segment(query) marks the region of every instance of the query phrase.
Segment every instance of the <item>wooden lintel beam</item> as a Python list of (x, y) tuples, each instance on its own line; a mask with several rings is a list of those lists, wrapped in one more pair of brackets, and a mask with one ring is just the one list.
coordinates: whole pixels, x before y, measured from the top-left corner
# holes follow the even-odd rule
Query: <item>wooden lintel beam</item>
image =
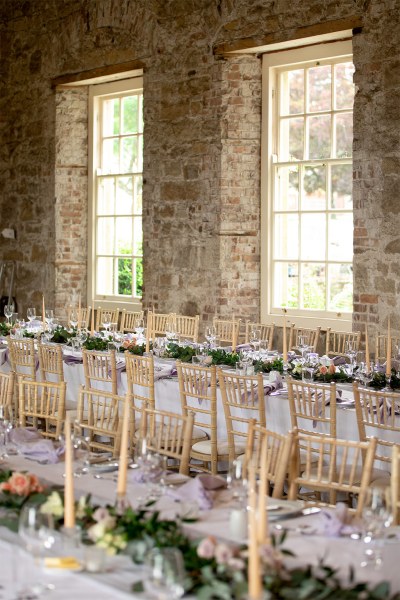
[(90, 70), (67, 74), (59, 76), (51, 80), (51, 85), (53, 88), (57, 86), (78, 83), (87, 80), (114, 75), (135, 70), (144, 69), (145, 63), (141, 60), (133, 60), (127, 62), (99, 67)]

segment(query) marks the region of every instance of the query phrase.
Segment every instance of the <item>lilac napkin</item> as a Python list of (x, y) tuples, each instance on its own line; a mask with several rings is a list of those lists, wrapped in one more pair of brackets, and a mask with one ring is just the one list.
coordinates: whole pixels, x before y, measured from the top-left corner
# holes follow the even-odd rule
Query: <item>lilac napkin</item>
[(8, 361), (9, 353), (9, 349), (7, 348), (6, 347), (5, 351), (0, 353), (0, 366), (4, 364)]
[(360, 531), (360, 525), (361, 525), (355, 517), (349, 513), (348, 507), (345, 503), (339, 502), (334, 510), (331, 511), (325, 510), (320, 513), (321, 527), (320, 533), (329, 537), (339, 537), (343, 535), (351, 535), (352, 533), (356, 533)]
[(197, 477), (202, 483), (204, 489), (209, 491), (225, 488), (227, 487), (227, 481), (221, 477), (205, 473), (197, 476)]
[(64, 353), (63, 360), (66, 365), (72, 366), (78, 364), (82, 364), (83, 360), (81, 355), (65, 354)]
[(164, 378), (167, 378), (176, 374), (175, 362), (174, 362), (170, 364), (159, 364), (155, 363), (154, 368), (154, 380), (157, 381)]
[(149, 470), (150, 469), (144, 469), (140, 467), (135, 468), (130, 470), (128, 476), (130, 482), (135, 483), (154, 483), (158, 482), (161, 478), (164, 472), (163, 468), (159, 466), (155, 466)]
[(41, 435), (36, 428), (32, 427), (18, 427), (10, 431), (9, 436), (11, 442), (17, 445), (22, 444), (33, 441), (42, 439)]
[(334, 366), (339, 366), (344, 365), (348, 362), (347, 361), (345, 356), (336, 356), (331, 359), (333, 363)]
[(200, 510), (211, 510), (213, 503), (210, 493), (205, 488), (199, 476), (190, 480), (179, 488), (168, 488), (166, 494), (177, 501), (196, 501)]
[(39, 462), (44, 462), (45, 460), (47, 464), (54, 464), (58, 462), (60, 457), (64, 452), (64, 448), (61, 447), (55, 448), (51, 440), (43, 439), (42, 439), (22, 444), (17, 444), (18, 451), (25, 456)]

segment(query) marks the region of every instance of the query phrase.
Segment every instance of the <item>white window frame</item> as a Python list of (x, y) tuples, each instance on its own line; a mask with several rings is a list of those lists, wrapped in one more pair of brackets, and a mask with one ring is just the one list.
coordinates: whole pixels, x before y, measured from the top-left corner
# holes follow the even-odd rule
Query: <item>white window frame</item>
[(133, 78), (92, 85), (89, 89), (89, 162), (88, 185), (89, 210), (88, 221), (88, 304), (95, 308), (99, 307), (106, 308), (125, 308), (129, 310), (141, 310), (142, 302), (140, 298), (96, 294), (96, 233), (96, 211), (97, 197), (96, 175), (100, 163), (99, 146), (98, 142), (101, 113), (101, 97), (117, 95), (131, 91), (143, 90), (143, 77), (139, 76)]
[(335, 59), (352, 60), (352, 40), (347, 40), (263, 54), (262, 75), (262, 135), (261, 158), (261, 294), (261, 321), (281, 324), (285, 318), (294, 322), (301, 327), (312, 327), (319, 326), (345, 331), (352, 331), (352, 313), (335, 313), (323, 311), (312, 311), (312, 315), (305, 314), (299, 309), (288, 308), (284, 310), (272, 307), (272, 288), (271, 284), (272, 270), (272, 217), (273, 179), (272, 174), (276, 121), (275, 89), (276, 75), (277, 71), (286, 65), (300, 65), (304, 63), (327, 59)]

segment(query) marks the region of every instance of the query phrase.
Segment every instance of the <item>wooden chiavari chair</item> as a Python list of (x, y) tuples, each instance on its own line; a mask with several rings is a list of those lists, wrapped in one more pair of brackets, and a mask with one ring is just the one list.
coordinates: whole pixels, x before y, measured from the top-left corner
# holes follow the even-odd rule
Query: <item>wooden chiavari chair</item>
[(40, 377), (42, 381), (57, 381), (55, 382), (65, 381), (63, 365), (63, 355), (61, 346), (56, 344), (44, 344), (40, 343), (38, 346), (38, 353)]
[(213, 325), (216, 330), (217, 343), (227, 343), (232, 347), (232, 351), (235, 351), (238, 341), (240, 326), (240, 320), (236, 320), (222, 319), (215, 316), (213, 320)]
[[(387, 357), (387, 342), (388, 338), (387, 334), (380, 334), (376, 336), (375, 347), (375, 361), (386, 361)], [(399, 350), (398, 354), (400, 355), (400, 337), (391, 337), (391, 343), (392, 353), (397, 347)]]
[(121, 316), (121, 321), (119, 329), (122, 333), (128, 333), (135, 332), (135, 326), (137, 319), (144, 319), (144, 311), (138, 311), (134, 312), (123, 309)]
[(336, 383), (327, 384), (308, 383), (288, 378), (287, 384), (288, 388), (288, 396), (292, 429), (296, 428), (301, 433), (311, 433), (317, 435), (328, 435), (334, 438), (336, 437)]
[(4, 415), (9, 417), (13, 415), (17, 417), (18, 411), (18, 404), (17, 400), (14, 400), (15, 396), (14, 394), (15, 388), (16, 378), (15, 373), (12, 371), (8, 373), (4, 373), (0, 372), (0, 405), (3, 409)]
[(391, 496), (393, 519), (393, 525), (400, 525), (400, 446), (396, 444), (392, 448), (391, 475), (390, 487), (391, 489)]
[(288, 348), (291, 350), (300, 350), (298, 344), (299, 336), (303, 336), (305, 341), (311, 352), (317, 352), (317, 349), (321, 330), (321, 326), (314, 329), (302, 328), (296, 327), (295, 324), (292, 324), (289, 330), (289, 339)]
[(135, 437), (136, 433), (140, 426), (141, 417), (144, 408), (155, 410), (154, 363), (152, 356), (139, 356), (126, 351), (125, 355), (127, 378), (127, 389), (129, 394), (131, 405), (131, 442), (134, 446)]
[(270, 324), (257, 323), (249, 321), (246, 321), (245, 338), (245, 343), (248, 344), (250, 340), (250, 335), (252, 330), (255, 329), (260, 330), (260, 340), (268, 340), (267, 350), (272, 350), (273, 346), (273, 340), (275, 324), (274, 323)]
[(34, 339), (9, 339), (8, 341), (9, 353), (11, 368), (16, 374), (16, 376), (23, 376), (25, 379), (36, 380), (36, 360), (34, 344)]
[[(82, 329), (89, 329), (90, 327), (91, 314), (92, 306), (87, 306), (89, 307), (81, 308), (80, 323), (81, 330)], [(76, 307), (72, 307), (71, 304), (68, 308), (67, 315), (67, 324), (69, 327), (71, 313), (73, 309), (75, 310), (78, 315), (78, 308)]]
[(193, 316), (175, 315), (176, 330), (180, 337), (185, 339), (190, 340), (196, 343), (198, 342), (199, 326), (199, 315)]
[(359, 351), (360, 341), (360, 332), (351, 332), (335, 331), (329, 328), (326, 333), (326, 342), (325, 355), (333, 357), (338, 356), (342, 356), (346, 355), (346, 342), (351, 342), (353, 346), (355, 351)]
[(117, 328), (118, 330), (118, 325), (120, 309), (118, 308), (114, 310), (112, 310), (102, 309), (101, 307), (97, 307), (96, 312), (96, 331), (99, 331), (102, 326), (103, 320), (105, 314), (108, 313), (110, 314), (110, 323), (114, 323), (117, 324)]
[(82, 352), (83, 363), (85, 382), (85, 388), (88, 390), (96, 390), (103, 389), (115, 395), (117, 394), (117, 381), (116, 358), (116, 353), (114, 349), (108, 352), (93, 351), (84, 349)]
[(29, 424), (39, 429), (44, 437), (52, 439), (57, 439), (61, 434), (66, 415), (65, 402), (66, 386), (66, 382), (35, 382), (21, 377), (18, 380), (19, 396), (19, 418), (21, 426), (25, 427)]

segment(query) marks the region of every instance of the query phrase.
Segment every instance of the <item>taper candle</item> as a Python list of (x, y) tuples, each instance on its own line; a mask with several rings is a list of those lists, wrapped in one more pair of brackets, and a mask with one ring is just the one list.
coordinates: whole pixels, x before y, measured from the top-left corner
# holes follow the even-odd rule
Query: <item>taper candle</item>
[(370, 359), (369, 344), (368, 331), (367, 324), (365, 324), (365, 358), (367, 373), (371, 372), (370, 371)]
[(79, 331), (81, 328), (81, 294), (79, 294), (78, 307), (78, 317), (77, 330)]
[(75, 517), (74, 494), (73, 458), (73, 451), (71, 433), (71, 424), (68, 416), (65, 422), (65, 476), (64, 499), (64, 528), (71, 529), (75, 527)]
[(270, 542), (269, 538), (268, 523), (268, 515), (266, 502), (267, 498), (267, 462), (266, 458), (268, 454), (268, 450), (267, 437), (264, 436), (261, 446), (261, 451), (260, 455), (261, 459), (261, 467), (259, 480), (258, 497), (258, 539), (260, 544), (266, 544)]
[(147, 313), (146, 332), (146, 353), (149, 353), (150, 349), (150, 337), (152, 333), (152, 314), (150, 310), (149, 309)]
[(391, 376), (391, 356), (392, 352), (391, 345), (391, 333), (390, 320), (390, 316), (388, 319), (388, 323), (387, 344), (387, 349), (386, 370), (386, 376), (389, 377)]
[(91, 337), (95, 336), (94, 335), (94, 324), (95, 314), (94, 301), (94, 297), (92, 300), (92, 304), (91, 321)]
[(249, 467), (249, 475), (248, 479), (249, 491), (249, 496), (248, 501), (249, 507), (248, 530), (248, 588), (249, 596), (250, 600), (258, 600), (261, 596), (262, 592), (259, 550), (257, 528), (257, 523), (256, 512), (257, 508), (256, 503), (256, 494), (255, 467), (251, 464)]
[(126, 394), (123, 415), (123, 420), (121, 438), (119, 465), (117, 487), (117, 496), (122, 496), (126, 494), (127, 478), (128, 456), (129, 428), (130, 396)]
[(283, 361), (286, 362), (287, 362), (288, 355), (287, 352), (287, 341), (286, 322), (286, 309), (283, 309), (284, 316), (283, 327)]
[(45, 304), (44, 293), (42, 296), (42, 323), (43, 331), (47, 330), (46, 329), (45, 312)]

